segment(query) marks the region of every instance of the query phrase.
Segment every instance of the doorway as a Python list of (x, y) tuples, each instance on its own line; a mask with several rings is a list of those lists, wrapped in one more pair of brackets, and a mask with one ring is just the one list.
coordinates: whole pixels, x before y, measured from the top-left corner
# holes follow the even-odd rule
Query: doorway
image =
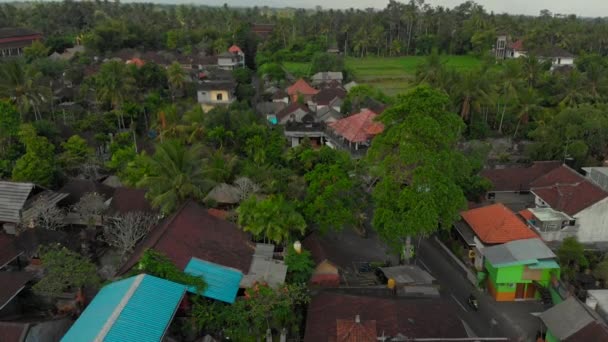
[(525, 283), (517, 283), (516, 286), (515, 299), (524, 299), (525, 291)]

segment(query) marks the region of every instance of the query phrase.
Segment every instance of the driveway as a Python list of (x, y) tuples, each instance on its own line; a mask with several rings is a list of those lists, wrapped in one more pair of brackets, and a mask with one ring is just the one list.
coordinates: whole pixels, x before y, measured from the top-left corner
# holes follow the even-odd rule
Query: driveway
[[(465, 274), (437, 243), (430, 238), (421, 240), (417, 255), (417, 264), (431, 273), (437, 280), (441, 287), (442, 296), (454, 301), (460, 312), (460, 316), (478, 337), (508, 337), (514, 341), (535, 341), (536, 332), (541, 329), (542, 325), (539, 319), (531, 314), (545, 311), (544, 306), (538, 302), (497, 302), (486, 293), (478, 291), (467, 279)], [(479, 311), (475, 311), (467, 305), (467, 298), (473, 292), (479, 301)]]

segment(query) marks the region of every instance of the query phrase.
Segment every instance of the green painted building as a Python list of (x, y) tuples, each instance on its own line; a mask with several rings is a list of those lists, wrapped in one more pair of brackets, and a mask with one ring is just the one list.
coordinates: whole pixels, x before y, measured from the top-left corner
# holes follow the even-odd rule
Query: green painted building
[(498, 301), (512, 301), (539, 298), (536, 283), (546, 288), (550, 283), (552, 275), (559, 277), (559, 266), (555, 260), (556, 256), (540, 239), (518, 240), (495, 246), (485, 248), (480, 251), (484, 257), (484, 268), (487, 273), (487, 287), (490, 294)]

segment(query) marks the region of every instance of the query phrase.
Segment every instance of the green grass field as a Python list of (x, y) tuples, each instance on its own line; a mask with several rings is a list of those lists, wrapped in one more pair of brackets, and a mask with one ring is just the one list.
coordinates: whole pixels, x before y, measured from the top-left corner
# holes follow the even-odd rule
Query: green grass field
[[(408, 89), (411, 85), (414, 79), (417, 66), (423, 63), (425, 56), (409, 56), (407, 57), (378, 57), (356, 58), (350, 57), (346, 59), (347, 68), (353, 73), (354, 78), (358, 83), (371, 85), (376, 87), (389, 95), (394, 95)], [(480, 65), (481, 61), (475, 57), (467, 56), (459, 56), (453, 55), (444, 57), (446, 61), (446, 66), (460, 70), (466, 70), (474, 68)], [(302, 76), (307, 76), (310, 69), (309, 63), (301, 63), (289, 62), (284, 64), (287, 69), (295, 75)]]

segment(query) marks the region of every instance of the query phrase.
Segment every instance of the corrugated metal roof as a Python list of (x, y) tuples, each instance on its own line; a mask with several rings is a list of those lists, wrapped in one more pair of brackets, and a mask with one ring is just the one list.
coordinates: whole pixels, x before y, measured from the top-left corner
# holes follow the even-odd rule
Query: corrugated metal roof
[[(69, 194), (65, 193), (60, 193), (48, 190), (43, 192), (32, 197), (27, 203), (24, 207), (21, 217), (21, 221), (26, 222), (29, 220), (44, 208), (40, 208), (41, 205), (52, 206), (50, 207), (57, 205), (60, 201), (69, 196)], [(39, 202), (36, 200), (46, 198), (46, 202)]]
[[(234, 303), (237, 293), (239, 289), (241, 280), (244, 274), (239, 270), (223, 266), (196, 258), (192, 258), (186, 266), (184, 272), (193, 275), (202, 277), (207, 284), (207, 286), (202, 296), (230, 303)], [(189, 291), (194, 293), (195, 289), (189, 289)]]
[(0, 181), (0, 222), (5, 222), (16, 223), (20, 222), (20, 212), (35, 185), (32, 183), (24, 183), (4, 181)]
[(537, 264), (543, 259), (552, 259), (556, 258), (555, 254), (539, 239), (526, 239), (524, 240), (518, 240), (495, 246), (489, 247), (482, 249), (482, 253), (492, 265), (503, 267), (521, 264)]
[(275, 288), (284, 283), (286, 278), (287, 268), (283, 261), (265, 258), (264, 257), (254, 256), (249, 272), (241, 281), (241, 286), (246, 287), (251, 287), (256, 282), (266, 283), (270, 286)]
[(118, 281), (104, 287), (93, 300), (63, 338), (61, 342), (78, 342), (99, 341), (110, 342), (161, 341), (186, 290), (186, 286), (145, 274), (140, 275)]
[(595, 320), (595, 319), (586, 307), (574, 297), (569, 297), (569, 298), (546, 311), (541, 313), (540, 317), (547, 327), (547, 328), (553, 335), (561, 340), (566, 339), (580, 330)]

